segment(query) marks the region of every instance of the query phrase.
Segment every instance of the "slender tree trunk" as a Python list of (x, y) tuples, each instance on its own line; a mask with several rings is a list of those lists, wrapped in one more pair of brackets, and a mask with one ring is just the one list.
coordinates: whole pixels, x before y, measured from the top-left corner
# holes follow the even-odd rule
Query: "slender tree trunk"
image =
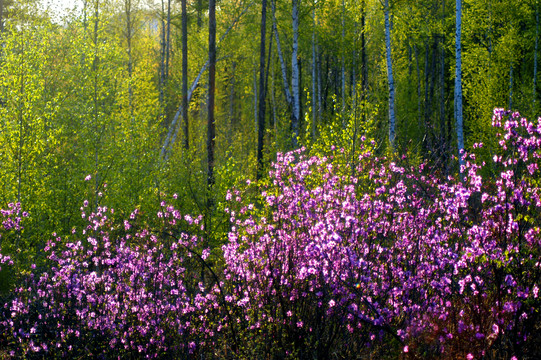
[(389, 97), (389, 141), (394, 150), (395, 144), (396, 133), (395, 128), (396, 124), (395, 113), (395, 87), (392, 66), (391, 43), (391, 39), (389, 13), (389, 0), (385, 0), (385, 33), (386, 49), (387, 69), (388, 75)]
[(277, 28), (277, 24), (275, 14), (276, 9), (274, 0), (271, 0), (271, 4), (273, 16), (273, 30), (275, 35), (275, 39), (277, 46), (277, 51), (280, 63), (283, 83), (283, 87), (286, 100), (289, 106), (293, 107), (293, 98), (290, 91), (289, 87), (289, 83), (287, 79), (287, 71), (285, 62), (281, 47), (278, 29)]
[[(82, 10), (83, 16), (83, 43), (86, 43), (88, 24), (87, 18), (88, 0), (83, 0), (83, 6)], [(81, 66), (84, 67), (86, 61), (85, 52), (83, 51), (81, 55)], [(4, 1), (2, 0), (0, 0), (0, 1)]]
[[(446, 137), (445, 130), (445, 82), (445, 32), (446, 31), (442, 30), (440, 52), (441, 50), (440, 59), (440, 122), (440, 136), (443, 148), (442, 150), (446, 153), (447, 145), (445, 141)], [(442, 0), (442, 29), (445, 29), (445, 0)]]
[(514, 82), (513, 75), (513, 66), (512, 61), (510, 65), (509, 76), (509, 98), (508, 109), (511, 110), (512, 110), (513, 104), (513, 80)]
[(258, 134), (257, 157), (257, 177), (258, 181), (262, 177), (263, 159), (263, 146), (265, 127), (265, 107), (266, 103), (265, 98), (266, 98), (265, 87), (265, 57), (266, 35), (266, 22), (267, 0), (262, 0), (261, 23), (260, 50), (259, 82), (259, 98), (258, 121), (258, 126), (257, 130)]
[(536, 1), (536, 33), (534, 53), (534, 63), (533, 84), (533, 88), (532, 97), (533, 103), (533, 112), (532, 116), (535, 117), (536, 113), (536, 106), (537, 78), (538, 50), (539, 36), (539, 13), (538, 4)]
[(133, 72), (133, 62), (132, 45), (133, 31), (132, 4), (132, 0), (125, 0), (124, 5), (125, 5), (126, 25), (127, 55), (128, 53), (128, 85), (129, 107), (130, 115), (133, 119), (134, 114), (133, 95), (133, 88), (132, 84)]
[(322, 88), (321, 63), (321, 59), (322, 55), (320, 54), (319, 49), (318, 39), (316, 37), (316, 47), (317, 61), (316, 65), (317, 77), (317, 101), (318, 105), (317, 114), (318, 121), (321, 122), (322, 116)]
[(346, 94), (346, 85), (345, 62), (345, 7), (345, 0), (342, 0), (342, 14), (341, 23), (342, 27), (341, 42), (342, 43), (341, 50), (341, 74), (342, 96), (342, 112), (346, 111), (345, 110), (346, 104), (345, 100)]
[(160, 18), (161, 16), (160, 45), (160, 63), (159, 70), (160, 74), (159, 81), (159, 103), (160, 107), (159, 116), (160, 120), (162, 121), (164, 126), (166, 126), (165, 121), (165, 88), (166, 76), (165, 72), (166, 52), (166, 24), (164, 20), (165, 12), (165, 5), (164, 0), (161, 0), (161, 11)]
[(94, 82), (93, 87), (93, 111), (94, 133), (96, 137), (94, 147), (94, 159), (95, 173), (94, 175), (95, 209), (97, 209), (99, 201), (98, 195), (100, 179), (99, 166), (99, 156), (100, 136), (101, 130), (98, 123), (99, 119), (99, 104), (98, 93), (99, 89), (98, 78), (98, 63), (99, 59), (98, 54), (98, 41), (99, 19), (99, 0), (96, 0), (94, 6), (94, 31), (93, 36), (94, 56), (92, 69), (93, 71), (93, 78)]
[(272, 61), (271, 64), (272, 69), (271, 70), (272, 75), (271, 76), (271, 100), (272, 106), (273, 126), (275, 142), (277, 143), (277, 121), (275, 93), (275, 61)]
[[(428, 141), (429, 149), (433, 150), (433, 142), (436, 107), (435, 104), (435, 89), (437, 77), (437, 57), (438, 43), (438, 39), (437, 35), (433, 34), (432, 44), (431, 61), (431, 75), (429, 97), (430, 109), (428, 122), (429, 126)], [(434, 120), (432, 122), (431, 119), (433, 116)]]
[(298, 142), (300, 127), (300, 69), (298, 55), (299, 20), (299, 0), (292, 0), (292, 21), (293, 35), (292, 58), (292, 82), (293, 104), (292, 119), (293, 141), (293, 147), (298, 147)]
[(361, 99), (364, 100), (367, 98), (368, 86), (368, 70), (366, 54), (366, 40), (365, 36), (366, 30), (366, 4), (365, 0), (362, 1), (361, 26), (361, 65), (362, 87), (363, 94)]
[[(208, 106), (208, 120), (207, 125), (208, 129), (207, 136), (207, 185), (209, 189), (215, 184), (214, 170), (214, 158), (215, 136), (215, 120), (214, 115), (215, 93), (215, 78), (216, 56), (216, 33), (215, 0), (209, 0), (209, 83)], [(209, 200), (211, 198), (209, 193)]]
[[(22, 192), (23, 174), (22, 172), (23, 166), (24, 134), (24, 107), (23, 103), (25, 95), (25, 77), (24, 71), (21, 67), (20, 72), (20, 83), (18, 105), (18, 133), (19, 137), (17, 153), (17, 202), (21, 203)], [(21, 40), (21, 54), (24, 54), (25, 45)]]
[(328, 106), (327, 102), (328, 98), (329, 86), (329, 82), (331, 81), (330, 77), (331, 75), (329, 72), (331, 71), (330, 66), (330, 58), (328, 53), (325, 58), (325, 74), (324, 72), (325, 80), (325, 86), (323, 92), (323, 98), (322, 96), (323, 102), (323, 110), (326, 111)]
[(230, 123), (229, 130), (230, 134), (229, 138), (231, 142), (232, 136), (232, 132), (236, 127), (236, 123), (237, 123), (236, 119), (235, 108), (235, 83), (236, 63), (234, 60), (232, 63), (232, 72), (230, 78), (229, 104), (229, 125)]
[(313, 19), (312, 40), (312, 100), (312, 124), (311, 128), (312, 140), (315, 140), (316, 134), (316, 123), (317, 119), (316, 108), (317, 104), (316, 87), (316, 69), (317, 65), (316, 54), (316, 21), (315, 2), (312, 15)]
[(253, 99), (253, 109), (254, 129), (257, 134), (258, 120), (258, 99), (257, 78), (257, 67), (254, 63), (253, 72), (253, 90), (254, 94)]
[(184, 140), (183, 144), (185, 149), (188, 150), (189, 148), (189, 130), (188, 107), (188, 43), (187, 20), (187, 0), (181, 0), (182, 34), (182, 112), (183, 124)]
[(303, 74), (302, 69), (303, 71), (303, 65), (302, 58), (298, 57), (299, 73), (299, 129), (301, 128), (302, 122), (302, 117), (300, 114), (304, 114), (303, 105), (305, 103), (305, 99), (303, 95), (305, 95), (305, 92), (300, 90), (302, 86), (303, 82)]
[(459, 163), (461, 166), (464, 165), (463, 153), (464, 149), (463, 123), (462, 94), (462, 50), (461, 46), (462, 18), (462, 0), (456, 0), (456, 38), (455, 53), (456, 57), (455, 82), (454, 98), (455, 100), (455, 116), (457, 139)]
[(432, 115), (433, 117), (434, 94), (436, 75), (436, 61), (437, 41), (437, 37), (433, 35), (432, 44), (432, 49), (430, 49), (430, 42), (428, 37), (426, 41), (425, 84), (425, 145), (427, 149), (433, 151), (432, 147), (433, 125), (431, 121)]
[(416, 44), (414, 44), (414, 51), (416, 60), (416, 64), (417, 86), (417, 107), (418, 123), (419, 131), (422, 131), (422, 116), (421, 95), (421, 76), (420, 71), (419, 58), (418, 49)]
[(270, 71), (270, 66), (272, 54), (272, 48), (273, 40), (272, 42), (273, 34), (273, 29), (271, 26), (271, 33), (269, 39), (269, 48), (267, 58), (266, 68), (265, 81), (264, 87), (265, 89), (265, 99), (267, 99), (267, 103), (269, 101), (267, 96), (268, 92), (268, 83)]
[(368, 70), (366, 54), (366, 40), (365, 36), (366, 30), (366, 1), (362, 0), (361, 5), (361, 69), (361, 95), (360, 99), (362, 104), (362, 113), (361, 118), (363, 122), (366, 121), (366, 101), (368, 98)]
[(407, 42), (408, 56), (408, 77), (411, 78), (412, 74), (412, 61), (413, 63), (412, 56), (412, 48), (409, 41)]
[(171, 14), (171, 0), (167, 0), (167, 12), (166, 29), (166, 33), (165, 60), (165, 84), (167, 84), (167, 82), (169, 75), (169, 71), (170, 49), (171, 45), (170, 36)]
[(354, 23), (354, 39), (352, 57), (352, 64), (351, 87), (351, 95), (355, 112), (357, 111), (357, 91), (356, 87), (357, 81), (357, 50), (358, 24), (356, 20)]
[(431, 70), (429, 66), (430, 49), (429, 44), (429, 40), (428, 37), (425, 41), (425, 76), (424, 91), (425, 89), (424, 100), (424, 128), (423, 149), (425, 153), (428, 148), (429, 129), (430, 113), (431, 107), (429, 95), (430, 84), (429, 83), (431, 78), (430, 76)]

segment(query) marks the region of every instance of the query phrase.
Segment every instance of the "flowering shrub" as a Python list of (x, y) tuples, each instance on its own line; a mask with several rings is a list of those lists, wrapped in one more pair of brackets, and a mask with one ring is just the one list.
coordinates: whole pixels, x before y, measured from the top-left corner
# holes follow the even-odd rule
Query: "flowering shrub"
[[(78, 240), (64, 242), (59, 238), (50, 240), (45, 248), (50, 264), (50, 269), (38, 275), (33, 274), (15, 289), (15, 296), (4, 305), (4, 319), (0, 323), (4, 347), (9, 347), (13, 356), (30, 356), (34, 353), (55, 357), (92, 356), (133, 356), (153, 358), (173, 354), (192, 353), (214, 336), (215, 326), (220, 326), (220, 319), (215, 323), (210, 323), (218, 308), (217, 296), (219, 289), (217, 285), (198, 283), (201, 265), (207, 255), (205, 250), (201, 256), (197, 251), (197, 238), (182, 232), (177, 240), (169, 233), (163, 233), (160, 238), (146, 230), (132, 231), (131, 224), (137, 215), (133, 213), (130, 220), (123, 221), (121, 230), (107, 219), (114, 212), (100, 207), (97, 212), (88, 215), (88, 225)], [(171, 206), (158, 214), (173, 225), (182, 222), (197, 225), (200, 220), (182, 216)], [(114, 239), (109, 234), (121, 231), (125, 235)]]
[(248, 196), (260, 191), (253, 204), (243, 200), (244, 191), (232, 189), (226, 198), (231, 227), (227, 243), (222, 246), (222, 257), (210, 261), (208, 249), (202, 249), (197, 237), (187, 234), (191, 226), (201, 226), (198, 219), (183, 215), (164, 203), (158, 215), (165, 227), (159, 233), (133, 227), (135, 215), (119, 224), (108, 218), (112, 211), (102, 208), (87, 217), (89, 226), (71, 240), (51, 239), (46, 248), (50, 268), (30, 275), (4, 304), (0, 321), (1, 345), (15, 356), (74, 356), (187, 357), (197, 352), (233, 358), (353, 358), (358, 356), (420, 358), (537, 358), (540, 354), (539, 326), (541, 263), (540, 196), (538, 159), (541, 155), (541, 121), (534, 125), (516, 114), (497, 109), (492, 122), (500, 132), (500, 148), (488, 165), (477, 160), (475, 154), (463, 154), (466, 163), (457, 177), (442, 178), (425, 166), (409, 166), (406, 159), (378, 159), (366, 149), (359, 158), (355, 169), (344, 169), (330, 157), (311, 157), (301, 150), (278, 156), (267, 185), (248, 184)]
[(484, 180), (478, 173), (485, 164), (477, 164), (474, 154), (464, 155), (468, 160), (459, 178), (440, 179), (425, 169), (401, 166), (383, 159), (376, 159), (368, 152), (361, 156), (356, 174), (368, 174), (375, 191), (363, 192), (356, 177), (340, 175), (331, 159), (308, 157), (301, 151), (280, 156), (271, 173), (273, 184), (262, 192), (264, 203), (263, 217), (256, 205), (244, 204), (232, 194), (231, 219), (234, 225), (224, 249), (226, 278), (239, 285), (230, 300), (244, 312), (243, 319), (261, 353), (271, 348), (293, 357), (328, 357), (339, 350), (346, 356), (351, 356), (382, 340), (393, 352), (402, 351), (410, 355), (427, 354), (457, 357), (479, 357), (489, 353), (522, 355), (535, 348), (528, 345), (529, 337), (534, 336), (539, 307), (538, 293), (540, 284), (539, 188), (536, 174), (541, 142), (541, 124), (533, 125), (518, 115), (495, 110), (493, 125), (502, 129), (501, 154), (494, 157), (495, 179)]

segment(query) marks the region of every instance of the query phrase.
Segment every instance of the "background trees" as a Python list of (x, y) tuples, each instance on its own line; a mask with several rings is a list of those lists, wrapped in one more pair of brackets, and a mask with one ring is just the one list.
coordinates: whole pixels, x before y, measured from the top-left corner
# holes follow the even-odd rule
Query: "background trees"
[[(67, 233), (81, 223), (76, 211), (87, 198), (95, 209), (104, 202), (126, 212), (135, 207), (153, 213), (162, 194), (177, 193), (182, 211), (203, 211), (211, 194), (218, 208), (227, 188), (257, 173), (263, 182), (270, 162), (277, 153), (305, 145), (322, 150), (332, 144), (343, 147), (352, 163), (361, 135), (383, 144), (389, 139), (398, 155), (407, 152), (433, 163), (444, 173), (455, 173), (459, 124), (454, 121), (456, 67), (455, 56), (456, 3), (443, 0), (426, 0), (414, 2), (365, 0), (287, 1), (221, 0), (216, 7), (216, 66), (215, 86), (209, 80), (208, 17), (206, 1), (86, 0), (79, 3), (74, 11), (55, 17), (29, 0), (18, 2), (3, 1), (1, 42), (2, 100), (1, 202), (19, 201), (39, 230), (25, 231), (30, 243), (43, 244), (42, 235), (61, 230)], [(537, 55), (539, 31), (537, 2), (463, 0), (462, 45), (463, 133), (465, 150), (480, 141), (488, 144), (479, 152), (487, 158), (493, 155), (495, 144), (488, 126), (493, 107), (506, 107), (536, 116), (538, 107)], [(208, 160), (213, 163), (215, 183), (211, 190), (201, 185), (208, 176)], [(207, 133), (207, 119), (214, 113), (215, 133)], [(208, 231), (221, 239), (220, 220)], [(387, 147), (378, 144), (374, 150), (382, 155)], [(207, 142), (215, 147), (209, 159)], [(215, 102), (208, 97), (214, 88)]]

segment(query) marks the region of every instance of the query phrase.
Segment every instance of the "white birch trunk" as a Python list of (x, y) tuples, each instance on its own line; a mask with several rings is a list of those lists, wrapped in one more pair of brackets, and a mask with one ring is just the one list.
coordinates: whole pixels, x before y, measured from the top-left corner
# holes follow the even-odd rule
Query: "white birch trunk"
[(389, 142), (394, 149), (395, 145), (396, 132), (395, 128), (396, 126), (395, 109), (395, 87), (392, 66), (391, 45), (391, 41), (389, 13), (389, 0), (385, 0), (385, 36), (386, 48), (387, 70), (388, 74), (389, 96)]
[(272, 6), (273, 22), (273, 29), (277, 46), (277, 51), (280, 63), (282, 76), (284, 93), (286, 98), (286, 101), (290, 107), (293, 102), (291, 93), (289, 87), (289, 83), (287, 79), (287, 71), (281, 47), (275, 14), (276, 8), (275, 1), (270, 2)]
[(462, 0), (456, 0), (456, 35), (455, 56), (456, 54), (455, 85), (454, 96), (455, 104), (454, 108), (455, 112), (455, 116), (457, 139), (459, 162), (460, 166), (464, 165), (463, 153), (464, 149), (463, 124), (462, 103), (462, 66), (461, 51), (462, 53), (461, 44), (461, 29), (462, 25), (461, 21), (462, 15)]

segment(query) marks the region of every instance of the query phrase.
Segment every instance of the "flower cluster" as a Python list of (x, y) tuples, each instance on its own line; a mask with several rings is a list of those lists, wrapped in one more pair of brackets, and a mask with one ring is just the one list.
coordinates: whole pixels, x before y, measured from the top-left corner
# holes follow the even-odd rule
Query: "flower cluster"
[[(33, 274), (15, 289), (15, 295), (3, 305), (3, 319), (0, 323), (3, 340), (2, 346), (10, 348), (13, 356), (30, 356), (34, 353), (60, 357), (81, 355), (96, 357), (109, 354), (152, 358), (185, 352), (189, 353), (214, 337), (215, 325), (220, 326), (220, 319), (213, 323), (209, 323), (218, 308), (218, 285), (210, 283), (204, 284), (198, 281), (201, 268), (197, 250), (198, 243), (196, 238), (183, 232), (177, 239), (169, 233), (162, 233), (161, 239), (147, 230), (128, 232), (114, 240), (110, 235), (118, 230), (107, 218), (114, 211), (99, 207), (97, 212), (88, 215), (88, 225), (77, 240), (65, 241), (59, 238), (48, 241), (45, 251), (48, 255), (50, 269), (37, 276)], [(182, 221), (179, 212), (169, 207), (163, 214)], [(122, 227), (129, 225), (127, 220)]]
[[(2, 216), (2, 226), (4, 231), (13, 230), (20, 230), (21, 228), (20, 221), (21, 223), (21, 218), (19, 214), (21, 214), (21, 206), (20, 203), (8, 203), (8, 210), (0, 209), (0, 213)], [(25, 212), (22, 212), (22, 217), (26, 217), (29, 215)], [(0, 235), (1, 237), (1, 232)]]

